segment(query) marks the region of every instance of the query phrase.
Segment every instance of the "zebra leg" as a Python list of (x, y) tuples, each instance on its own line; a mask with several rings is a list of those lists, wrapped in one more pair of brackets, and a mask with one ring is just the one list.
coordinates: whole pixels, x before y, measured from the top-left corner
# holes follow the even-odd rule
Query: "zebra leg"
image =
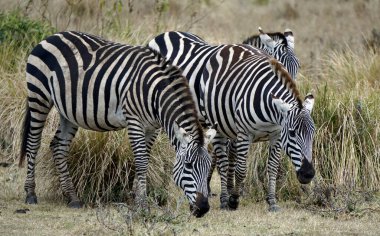
[[(147, 203), (146, 176), (148, 168), (149, 160), (149, 156), (146, 143), (146, 137), (145, 130), (140, 122), (136, 120), (129, 119), (128, 126), (128, 134), (134, 156), (135, 162), (135, 172), (137, 179), (137, 192), (135, 201), (136, 201), (137, 206), (144, 210), (147, 208)], [(148, 135), (148, 140), (156, 136), (152, 136)]]
[(250, 137), (243, 133), (238, 133), (236, 141), (237, 160), (235, 172), (235, 186), (229, 199), (228, 204), (229, 208), (233, 210), (237, 209), (239, 204), (240, 190), (246, 176), (246, 167), (247, 169), (246, 162), (250, 144)]
[(233, 140), (231, 140), (228, 147), (228, 161), (229, 163), (227, 177), (227, 190), (229, 195), (231, 195), (234, 187), (234, 179), (236, 163), (237, 154), (236, 151), (236, 142)]
[(73, 208), (81, 208), (82, 204), (77, 196), (72, 180), (68, 170), (67, 159), (69, 153), (69, 149), (73, 138), (74, 138), (77, 131), (78, 127), (69, 121), (61, 115), (60, 118), (60, 123), (58, 128), (53, 139), (50, 144), (50, 148), (53, 153), (53, 157), (57, 170), (59, 174), (59, 178), (62, 191), (64, 196), (68, 198), (68, 207)]
[(208, 148), (208, 152), (211, 153), (212, 160), (209, 174), (207, 180), (207, 184), (209, 196), (208, 197), (216, 196), (211, 192), (211, 188), (210, 184), (213, 172), (214, 172), (216, 166), (217, 158), (215, 154), (210, 146)]
[(146, 132), (145, 137), (145, 141), (146, 145), (147, 153), (150, 154), (151, 149), (154, 144), (155, 141), (159, 133), (159, 130), (158, 129), (152, 132)]
[(23, 139), (20, 160), (20, 166), (22, 166), (23, 161), (26, 155), (27, 161), (27, 174), (24, 186), (24, 190), (26, 191), (26, 196), (25, 203), (30, 204), (37, 204), (37, 197), (35, 191), (36, 184), (35, 183), (35, 174), (36, 156), (39, 149), (40, 148), (42, 132), (49, 112), (52, 106), (49, 101), (41, 101), (34, 98), (30, 98), (27, 105), (24, 123)]
[(267, 201), (269, 205), (269, 211), (274, 212), (279, 211), (280, 209), (276, 201), (276, 182), (279, 164), (281, 151), (281, 143), (280, 139), (278, 139), (270, 143), (269, 152), (268, 167), (267, 167), (269, 182)]
[(223, 209), (228, 209), (228, 201), (227, 182), (227, 178), (228, 160), (226, 152), (226, 148), (228, 144), (228, 139), (217, 133), (215, 137), (212, 142), (213, 144), (213, 151), (215, 154), (217, 161), (217, 165), (218, 167), (221, 180), (221, 188), (220, 201), (221, 203), (220, 208)]

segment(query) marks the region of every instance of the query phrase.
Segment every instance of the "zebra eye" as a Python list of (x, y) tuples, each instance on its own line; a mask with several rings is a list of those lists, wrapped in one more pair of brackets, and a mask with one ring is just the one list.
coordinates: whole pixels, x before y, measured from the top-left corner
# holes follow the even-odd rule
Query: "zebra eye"
[(293, 138), (297, 135), (296, 134), (295, 130), (291, 129), (289, 129), (289, 136)]

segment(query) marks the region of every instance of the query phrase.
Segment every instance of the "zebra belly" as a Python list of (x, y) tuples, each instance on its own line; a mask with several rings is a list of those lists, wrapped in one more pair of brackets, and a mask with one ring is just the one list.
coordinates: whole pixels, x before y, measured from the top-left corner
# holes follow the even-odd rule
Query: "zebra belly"
[(59, 113), (68, 120), (79, 127), (90, 130), (99, 131), (107, 131), (118, 130), (126, 127), (127, 123), (126, 118), (121, 109), (122, 108), (114, 106), (116, 98), (112, 97), (109, 101), (105, 101), (104, 95), (104, 91), (100, 91), (96, 96), (90, 88), (88, 94), (82, 95), (79, 90), (74, 95), (71, 91), (72, 82), (68, 80), (65, 81), (65, 93), (62, 93), (62, 89), (58, 86), (58, 82), (52, 78), (49, 85), (53, 102)]
[(88, 130), (99, 131), (114, 131), (122, 129), (127, 127), (128, 123), (126, 117), (120, 111), (109, 113), (102, 119), (99, 118), (93, 114), (89, 114), (84, 118), (82, 113), (81, 115), (80, 112), (76, 113), (78, 115), (74, 116), (73, 114), (68, 114), (63, 111), (57, 106), (56, 102), (54, 102), (57, 109), (61, 116), (65, 117), (69, 121), (77, 126)]

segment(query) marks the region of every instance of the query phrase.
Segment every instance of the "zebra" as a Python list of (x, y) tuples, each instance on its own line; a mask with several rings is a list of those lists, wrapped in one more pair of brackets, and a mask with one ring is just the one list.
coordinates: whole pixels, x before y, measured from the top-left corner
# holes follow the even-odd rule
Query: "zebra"
[[(211, 55), (225, 47), (227, 45), (209, 45), (200, 37), (190, 33), (180, 32), (167, 32), (157, 36), (148, 43), (149, 47), (160, 52), (164, 56), (183, 70), (183, 73), (189, 81), (191, 91), (197, 106), (199, 118), (203, 125), (208, 125), (210, 124), (200, 112), (200, 92), (201, 78), (207, 62)], [(218, 160), (217, 166), (218, 164), (221, 180), (221, 195), (220, 193), (221, 208), (228, 208), (228, 192), (232, 188), (231, 184), (234, 164), (230, 164), (233, 167), (229, 167), (229, 163), (232, 163), (234, 158), (234, 144), (233, 139), (228, 146), (229, 142), (222, 136), (219, 140), (216, 136), (213, 141), (213, 151)], [(270, 56), (265, 51), (246, 45), (245, 47), (264, 57), (270, 59)], [(232, 146), (230, 153), (232, 160), (229, 162), (226, 155), (226, 150), (230, 146)], [(276, 44), (276, 47), (280, 47), (282, 44)], [(278, 50), (273, 50), (277, 52)]]
[(229, 209), (236, 209), (239, 203), (240, 189), (246, 175), (246, 160), (250, 144), (262, 141), (269, 141), (269, 156), (267, 169), (269, 180), (269, 186), (267, 200), (270, 212), (279, 210), (275, 197), (276, 180), (281, 151), (282, 149), (289, 156), (296, 170), (298, 181), (302, 184), (310, 183), (316, 173), (312, 161), (312, 147), (315, 128), (311, 113), (314, 103), (314, 95), (308, 94), (302, 101), (295, 83), (285, 68), (276, 60), (262, 55), (243, 45), (228, 45), (215, 52), (207, 61), (202, 75), (200, 97), (200, 109), (202, 114), (211, 123), (218, 122), (216, 139), (219, 143), (226, 143), (229, 139), (233, 141), (232, 149), (236, 151), (237, 162), (235, 170), (235, 185), (228, 200)]
[(243, 41), (243, 44), (248, 44), (258, 48), (262, 49), (272, 56), (284, 65), (287, 70), (291, 75), (292, 79), (296, 80), (297, 74), (300, 68), (300, 63), (294, 51), (294, 38), (292, 30), (288, 29), (285, 29), (284, 33), (277, 32), (273, 33), (265, 33), (259, 26), (259, 35), (254, 35), (249, 37)]
[[(284, 65), (287, 70), (290, 74), (293, 80), (296, 80), (296, 76), (299, 70), (300, 66), (299, 60), (296, 56), (294, 50), (294, 38), (292, 30), (288, 29), (285, 29), (284, 33), (277, 32), (271, 33), (265, 33), (260, 26), (258, 29), (259, 33), (258, 35), (253, 35), (244, 40), (242, 44), (247, 44), (252, 46), (264, 50), (268, 54), (272, 56)], [(235, 146), (234, 142), (230, 140), (229, 145), (227, 148), (229, 163), (227, 175), (227, 191), (230, 193), (233, 187), (234, 177), (234, 172), (236, 157), (236, 153)], [(215, 166), (215, 162), (213, 160), (212, 166), (210, 171), (209, 182)]]
[(211, 139), (216, 130), (209, 130), (205, 135), (197, 117), (195, 105), (190, 93), (189, 86), (180, 69), (172, 65), (157, 52), (145, 46), (132, 46), (109, 41), (96, 36), (80, 32), (68, 31), (49, 36), (35, 47), (28, 56), (26, 70), (27, 92), (27, 102), (23, 130), (19, 166), (23, 166), (24, 159), (27, 158), (27, 175), (24, 187), (26, 194), (26, 204), (37, 204), (37, 197), (35, 191), (35, 174), (36, 155), (40, 147), (42, 132), (48, 115), (53, 105), (58, 110), (60, 118), (59, 126), (50, 145), (60, 181), (63, 194), (68, 198), (68, 207), (79, 208), (83, 206), (78, 198), (68, 170), (67, 159), (70, 145), (79, 127), (90, 130), (105, 132), (126, 128), (134, 155), (137, 180), (136, 201), (141, 208), (146, 208), (146, 176), (149, 158), (149, 153), (161, 126), (165, 130), (176, 150), (176, 158), (173, 173), (175, 183), (182, 188), (189, 202), (194, 215), (200, 217), (209, 211), (207, 180), (211, 159), (205, 146)]

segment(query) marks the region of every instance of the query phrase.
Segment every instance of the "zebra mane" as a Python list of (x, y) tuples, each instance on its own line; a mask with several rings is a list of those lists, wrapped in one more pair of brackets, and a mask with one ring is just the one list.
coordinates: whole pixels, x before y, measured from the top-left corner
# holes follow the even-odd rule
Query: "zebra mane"
[[(268, 33), (265, 33), (269, 36), (275, 41), (277, 42), (281, 42), (283, 44), (287, 47), (288, 45), (286, 38), (284, 34), (280, 32), (272, 32)], [(261, 43), (261, 38), (260, 40), (259, 34), (257, 34), (249, 37), (243, 41), (243, 44), (254, 44), (255, 42), (260, 43)]]
[[(190, 108), (191, 112), (194, 117), (194, 121), (196, 122), (196, 132), (198, 133), (198, 137), (195, 137), (199, 145), (202, 146), (204, 145), (204, 135), (202, 126), (199, 121), (198, 119), (197, 112), (194, 101), (190, 91), (190, 87), (189, 86), (188, 81), (183, 74), (182, 70), (178, 67), (172, 64), (170, 60), (168, 60), (164, 57), (157, 51), (147, 46), (146, 48), (152, 52), (155, 56), (157, 60), (157, 62), (161, 67), (162, 69), (169, 78), (170, 81), (177, 80), (175, 81), (180, 82), (180, 86), (187, 88), (183, 91), (182, 95), (184, 95), (185, 99), (193, 101), (191, 104), (187, 104), (187, 108), (191, 107)], [(181, 111), (185, 113), (185, 110)]]
[(300, 97), (300, 93), (296, 86), (296, 84), (294, 80), (292, 79), (290, 75), (283, 66), (280, 62), (273, 58), (269, 60), (269, 61), (272, 67), (272, 69), (285, 86), (286, 86), (293, 96), (297, 101), (299, 108), (301, 108), (303, 107), (302, 103), (302, 99)]

